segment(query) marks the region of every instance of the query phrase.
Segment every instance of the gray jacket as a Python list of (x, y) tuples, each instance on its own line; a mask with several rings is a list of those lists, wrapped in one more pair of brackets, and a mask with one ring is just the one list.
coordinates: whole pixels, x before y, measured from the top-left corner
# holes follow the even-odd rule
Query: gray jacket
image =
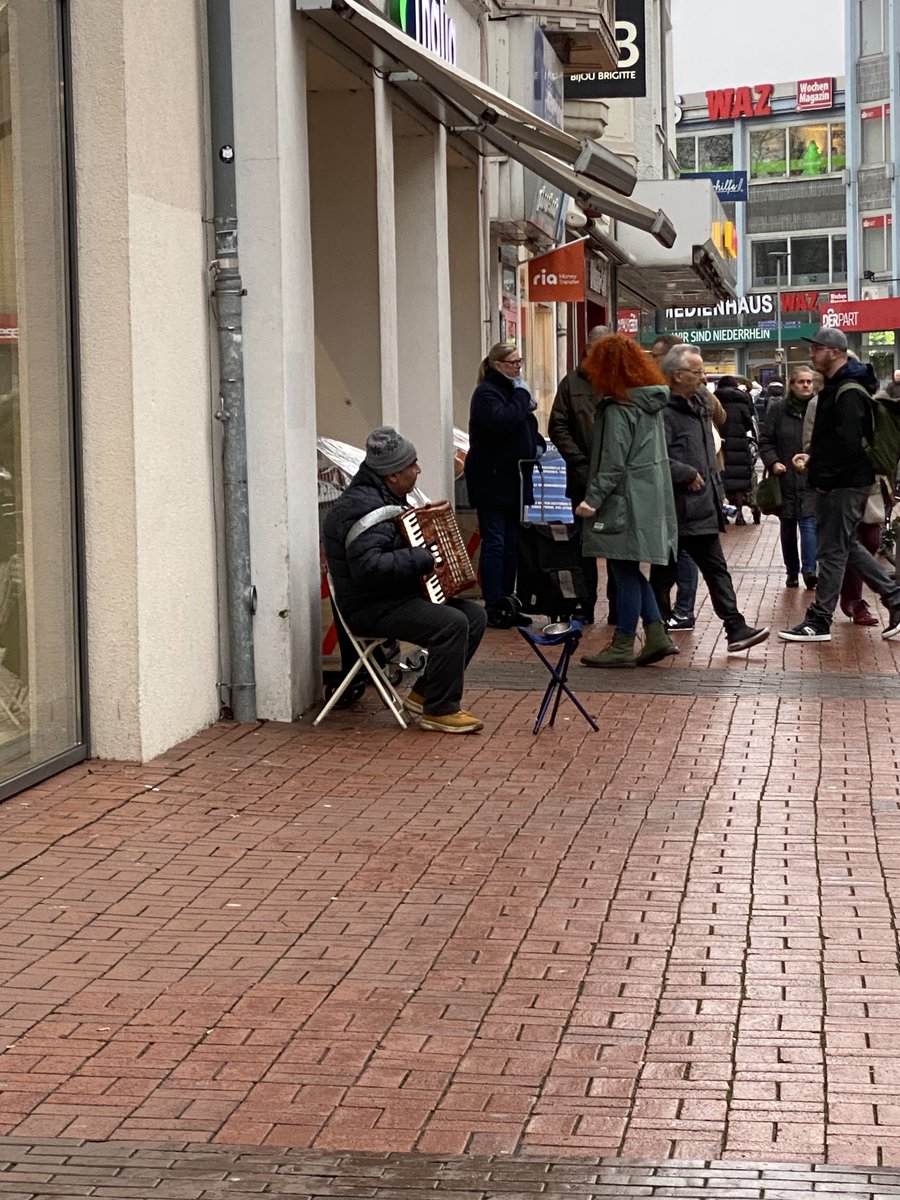
[[(724, 493), (716, 465), (716, 456), (709, 410), (701, 394), (697, 393), (689, 399), (672, 394), (665, 412), (665, 425), (679, 536), (716, 535), (726, 527), (723, 513)], [(703, 487), (698, 491), (689, 491), (688, 486), (699, 473), (703, 479)]]

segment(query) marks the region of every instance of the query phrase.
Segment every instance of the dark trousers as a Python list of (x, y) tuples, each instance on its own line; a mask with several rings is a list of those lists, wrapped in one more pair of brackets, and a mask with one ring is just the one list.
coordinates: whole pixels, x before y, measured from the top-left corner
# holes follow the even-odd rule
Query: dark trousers
[(890, 612), (900, 608), (900, 584), (890, 577), (854, 535), (863, 515), (869, 488), (835, 488), (828, 492), (818, 492), (816, 519), (818, 567), (818, 581), (815, 601), (807, 610), (806, 619), (819, 626), (830, 627), (848, 564), (857, 570), (861, 577), (879, 596)]
[[(859, 572), (848, 563), (844, 576), (840, 594), (840, 605), (843, 612), (848, 615), (852, 615), (854, 608), (862, 598), (863, 579)], [(855, 536), (862, 545), (874, 558), (880, 545), (882, 525), (878, 524), (861, 522), (857, 527)]]
[(481, 539), (480, 562), (480, 572), (483, 597), (487, 606), (495, 605), (502, 597), (513, 595), (517, 571), (520, 516), (518, 508), (477, 508), (477, 515)]
[(352, 631), (362, 636), (393, 638), (412, 643), (428, 650), (428, 661), (424, 672), (413, 688), (424, 697), (424, 711), (430, 715), (445, 715), (459, 711), (464, 687), (464, 671), (482, 638), (486, 624), (485, 610), (473, 601), (454, 599), (444, 604), (435, 604), (423, 598), (412, 597), (345, 614)]
[[(739, 611), (733, 586), (718, 534), (679, 536), (678, 550), (688, 554), (698, 568), (707, 586), (714, 611), (723, 623), (726, 634), (730, 636), (744, 629), (746, 625), (743, 615)], [(676, 563), (673, 559), (667, 566), (651, 565), (650, 581), (656, 595), (662, 618), (666, 619), (672, 615), (670, 593), (676, 579)]]

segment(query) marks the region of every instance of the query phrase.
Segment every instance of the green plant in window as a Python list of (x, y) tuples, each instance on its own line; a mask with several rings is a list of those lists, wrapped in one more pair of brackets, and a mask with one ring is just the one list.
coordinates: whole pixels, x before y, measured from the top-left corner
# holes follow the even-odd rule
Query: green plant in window
[(799, 173), (806, 176), (820, 175), (827, 171), (827, 160), (814, 141), (810, 141), (807, 146), (802, 156), (796, 163), (792, 161), (792, 173)]

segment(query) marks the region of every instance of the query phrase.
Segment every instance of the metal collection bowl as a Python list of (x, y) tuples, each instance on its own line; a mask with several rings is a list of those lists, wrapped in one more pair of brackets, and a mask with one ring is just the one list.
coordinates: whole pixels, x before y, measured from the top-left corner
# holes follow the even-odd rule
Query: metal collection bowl
[(552, 622), (542, 628), (542, 634), (549, 637), (558, 636), (570, 632), (573, 628), (573, 624), (569, 621)]

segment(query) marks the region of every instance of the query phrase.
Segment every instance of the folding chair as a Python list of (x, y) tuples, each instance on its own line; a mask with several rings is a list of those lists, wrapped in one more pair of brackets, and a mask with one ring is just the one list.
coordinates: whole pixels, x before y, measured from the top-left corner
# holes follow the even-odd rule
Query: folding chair
[(335, 618), (343, 625), (348, 641), (357, 657), (352, 666), (312, 723), (316, 727), (331, 710), (349, 687), (360, 669), (365, 668), (384, 703), (404, 730), (408, 727), (401, 698), (390, 681), (385, 670), (374, 656), (376, 651), (392, 639), (373, 637), (362, 637), (354, 634), (342, 617), (337, 604), (330, 571), (326, 571), (328, 589)]

